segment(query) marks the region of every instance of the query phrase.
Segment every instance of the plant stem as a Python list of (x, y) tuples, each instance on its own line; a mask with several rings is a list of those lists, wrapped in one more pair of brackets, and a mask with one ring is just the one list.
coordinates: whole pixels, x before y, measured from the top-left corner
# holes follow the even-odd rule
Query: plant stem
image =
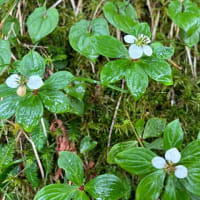
[(37, 150), (34, 143), (31, 138), (28, 137), (24, 131), (23, 132), (23, 133), (28, 141), (29, 141), (32, 146), (36, 159), (39, 167), (42, 178), (43, 180), (44, 178), (44, 172), (41, 161), (40, 160)]
[[(109, 148), (110, 150), (110, 145), (111, 141), (112, 133), (114, 126), (117, 115), (121, 101), (123, 94), (124, 93), (121, 93), (118, 100), (115, 110), (112, 121), (109, 132), (108, 140), (107, 145), (107, 156), (108, 158)], [(124, 89), (124, 80), (123, 78), (121, 88)]]
[(131, 121), (130, 117), (127, 111), (125, 110), (127, 117), (130, 123), (131, 127), (132, 128), (135, 135), (137, 139), (139, 144), (140, 144), (141, 147), (145, 147), (144, 146), (139, 137), (133, 124)]
[(79, 77), (77, 77), (76, 80), (79, 81), (83, 81), (91, 83), (100, 85), (105, 86), (112, 89), (117, 90), (117, 91), (125, 93), (129, 93), (129, 91), (127, 90), (122, 89), (118, 87), (108, 84), (109, 85), (103, 85), (101, 81), (94, 80), (89, 78)]

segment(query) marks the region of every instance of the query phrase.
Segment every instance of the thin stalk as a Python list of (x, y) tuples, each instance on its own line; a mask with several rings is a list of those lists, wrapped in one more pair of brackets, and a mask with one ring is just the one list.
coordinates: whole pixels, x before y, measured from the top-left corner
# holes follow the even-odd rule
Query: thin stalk
[(145, 147), (144, 146), (139, 137), (133, 124), (131, 121), (130, 117), (127, 111), (125, 110), (127, 117), (130, 123), (132, 129), (135, 135), (137, 140), (138, 140), (138, 144), (139, 143), (141, 147)]

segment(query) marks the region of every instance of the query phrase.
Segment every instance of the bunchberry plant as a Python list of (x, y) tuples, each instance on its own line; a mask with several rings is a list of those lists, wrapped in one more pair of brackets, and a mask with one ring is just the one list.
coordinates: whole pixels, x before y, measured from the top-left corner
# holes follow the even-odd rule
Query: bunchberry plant
[(189, 0), (172, 0), (169, 5), (168, 12), (169, 16), (177, 26), (181, 28), (181, 32), (180, 33), (181, 37), (184, 41), (187, 46), (191, 47), (198, 43), (199, 41), (200, 27), (199, 29), (200, 21), (200, 9), (197, 5), (197, 4)]
[[(147, 23), (140, 23), (138, 22), (136, 13), (133, 7), (127, 2), (119, 2), (115, 4), (111, 2), (107, 2), (104, 6), (104, 14), (107, 20), (115, 27), (126, 33), (124, 38), (125, 42), (129, 44), (128, 48), (119, 40), (114, 37), (109, 35), (108, 27), (104, 19), (100, 18), (95, 21), (91, 21), (91, 25), (88, 21), (83, 20), (77, 23), (71, 28), (69, 37), (71, 46), (77, 51), (91, 59), (92, 58), (97, 58), (99, 54), (109, 58), (119, 58), (119, 59), (110, 61), (104, 66), (100, 76), (101, 84), (106, 86), (121, 80), (121, 79), (125, 78), (129, 90), (136, 100), (140, 98), (144, 94), (147, 87), (148, 87), (149, 77), (166, 85), (172, 85), (173, 83), (170, 65), (164, 60), (169, 58), (173, 55), (174, 51), (173, 47), (164, 47), (161, 43), (155, 42), (150, 43), (151, 34), (150, 29)], [(90, 33), (92, 29), (94, 32)], [(98, 22), (98, 24), (94, 25)]]
[[(65, 183), (61, 184), (53, 184), (46, 186), (39, 191), (36, 195), (34, 200), (64, 200), (70, 199), (77, 200), (83, 199), (81, 200), (90, 200), (89, 196), (95, 199), (113, 200), (117, 200), (123, 197), (126, 191), (126, 189), (121, 180), (117, 176), (110, 174), (104, 174), (96, 177), (92, 179), (87, 182), (84, 176), (84, 171), (83, 164), (80, 158), (76, 154), (66, 151), (60, 152), (58, 163), (59, 167), (65, 170), (66, 178)], [(68, 184), (68, 180), (72, 182), (72, 184)]]
[[(137, 142), (135, 141), (124, 142), (123, 144), (118, 144), (113, 147), (110, 152), (108, 158), (108, 162), (113, 164), (115, 163), (128, 172), (134, 175), (138, 175), (141, 179), (141, 180), (136, 190), (136, 200), (142, 200), (146, 199), (153, 200), (157, 200), (159, 197), (163, 200), (173, 200), (182, 199), (186, 200), (191, 199), (197, 199), (200, 197), (200, 193), (198, 187), (200, 184), (200, 169), (199, 171), (200, 163), (200, 142), (198, 139), (190, 143), (182, 150), (181, 147), (183, 139), (183, 132), (180, 124), (178, 120), (175, 120), (168, 124), (164, 130), (163, 141), (163, 148), (160, 150), (164, 151), (164, 156), (159, 156), (152, 151), (148, 148), (142, 147), (137, 147)], [(181, 149), (181, 151), (177, 150)]]

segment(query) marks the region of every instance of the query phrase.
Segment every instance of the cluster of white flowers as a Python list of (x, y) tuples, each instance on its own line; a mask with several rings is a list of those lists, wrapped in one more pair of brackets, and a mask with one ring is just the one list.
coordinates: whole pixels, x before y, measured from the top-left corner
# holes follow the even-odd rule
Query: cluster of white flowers
[(136, 37), (132, 35), (126, 35), (124, 38), (125, 42), (131, 44), (129, 48), (129, 54), (132, 59), (138, 59), (142, 57), (144, 53), (147, 56), (151, 56), (153, 52), (151, 47), (148, 45), (151, 41), (149, 37), (143, 34), (141, 34), (137, 37)]
[[(166, 151), (165, 155), (165, 159), (159, 156), (154, 157), (152, 160), (152, 165), (157, 169), (165, 169), (167, 166), (167, 162), (165, 161), (168, 161), (168, 163), (174, 165), (172, 164), (177, 164), (181, 159), (181, 154), (176, 148), (172, 148), (167, 151)], [(177, 165), (179, 166), (175, 166), (175, 170), (174, 173), (176, 177), (182, 179), (187, 177), (188, 175), (188, 171), (186, 167), (182, 165)]]
[[(41, 77), (37, 75), (32, 75), (34, 76), (30, 76), (28, 82), (26, 83), (29, 88), (35, 90), (40, 88), (43, 84), (43, 82)], [(18, 88), (20, 86), (20, 82), (21, 78), (18, 74), (13, 74), (7, 78), (6, 83), (8, 87), (13, 88)]]

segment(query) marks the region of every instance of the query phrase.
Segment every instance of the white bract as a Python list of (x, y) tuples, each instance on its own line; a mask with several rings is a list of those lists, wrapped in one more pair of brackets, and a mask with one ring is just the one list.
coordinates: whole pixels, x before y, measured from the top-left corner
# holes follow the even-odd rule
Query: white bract
[(178, 165), (177, 167), (176, 165), (175, 175), (176, 177), (181, 179), (187, 177), (188, 173), (188, 171), (186, 167), (182, 165)]
[(39, 89), (43, 84), (43, 82), (40, 76), (36, 75), (32, 75), (34, 76), (30, 76), (29, 81), (28, 79), (27, 86), (31, 89)]
[(147, 56), (151, 56), (153, 52), (151, 47), (148, 45), (151, 41), (149, 37), (145, 35), (141, 34), (137, 37), (136, 37), (132, 35), (126, 35), (124, 38), (125, 42), (131, 44), (129, 48), (129, 54), (132, 59), (138, 59), (142, 57), (144, 53)]
[[(35, 90), (40, 88), (43, 84), (42, 78), (41, 77), (37, 75), (32, 75), (34, 76), (30, 76), (28, 81), (27, 82), (27, 86), (31, 89)], [(7, 78), (6, 81), (7, 86), (11, 88), (17, 88), (21, 85), (24, 85), (24, 83), (21, 83), (21, 77), (17, 74), (13, 74)]]
[(181, 154), (180, 153), (176, 148), (171, 148), (173, 149), (168, 149), (170, 150), (166, 151), (165, 155), (165, 159), (174, 164), (178, 163), (179, 162), (181, 158)]
[(16, 88), (20, 86), (20, 76), (17, 74), (13, 74), (7, 78), (6, 81), (7, 86), (11, 88)]
[[(163, 169), (167, 167), (168, 165), (166, 161), (167, 160), (170, 165), (169, 164), (169, 168), (171, 165), (173, 168), (173, 164), (177, 164), (181, 159), (181, 154), (176, 148), (172, 148), (167, 151), (166, 151), (165, 155), (165, 159), (159, 156), (154, 157), (152, 160), (152, 165), (157, 169)], [(174, 173), (177, 178), (183, 178), (187, 177), (188, 173), (188, 171), (186, 167), (182, 165), (177, 165), (179, 166), (175, 166), (175, 173)]]
[(166, 163), (165, 159), (159, 156), (157, 156), (152, 159), (152, 164), (155, 168), (160, 169), (161, 169), (165, 168), (166, 164)]

